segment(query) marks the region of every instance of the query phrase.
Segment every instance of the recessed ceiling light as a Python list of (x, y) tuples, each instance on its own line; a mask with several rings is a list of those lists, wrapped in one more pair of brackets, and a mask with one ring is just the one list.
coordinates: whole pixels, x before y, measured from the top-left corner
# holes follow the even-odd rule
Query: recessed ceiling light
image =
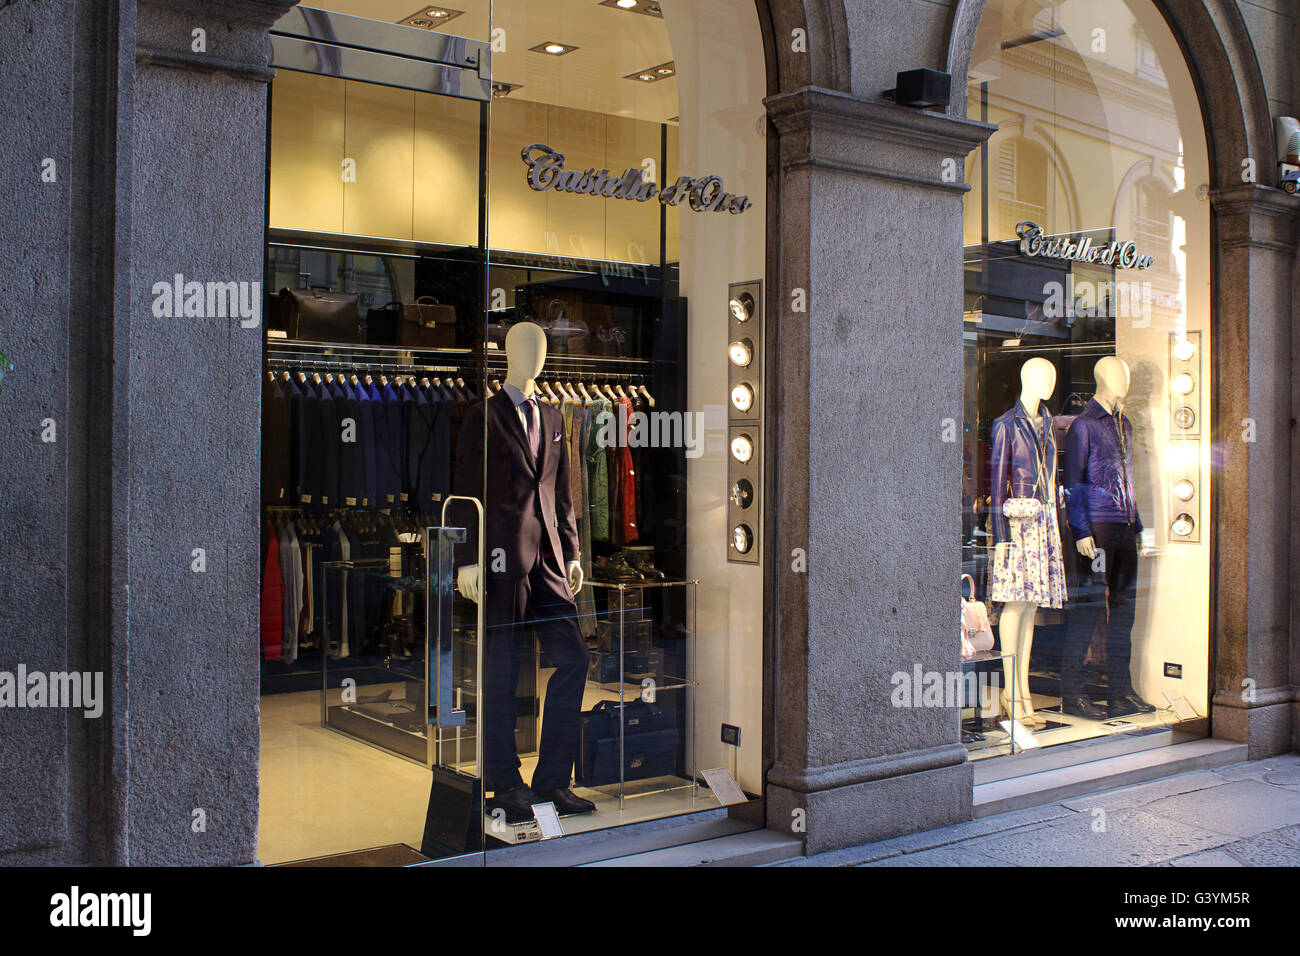
[(642, 82), (655, 82), (672, 78), (676, 75), (675, 62), (672, 61), (654, 66), (625, 75), (625, 78)]
[(572, 52), (579, 48), (576, 46), (555, 41), (547, 41), (530, 48), (531, 51), (554, 56), (562, 56)]
[(451, 20), (463, 14), (463, 11), (435, 6), (427, 6), (399, 21), (399, 25), (409, 26), (429, 30), (436, 30), (440, 28)]
[(656, 0), (600, 0), (599, 5), (626, 11), (632, 13), (637, 13), (662, 19), (663, 15), (660, 5)]

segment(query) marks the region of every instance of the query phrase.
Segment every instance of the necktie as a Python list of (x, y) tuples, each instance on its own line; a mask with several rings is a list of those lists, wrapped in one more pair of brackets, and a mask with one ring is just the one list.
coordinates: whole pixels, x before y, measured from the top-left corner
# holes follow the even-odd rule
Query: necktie
[(538, 411), (535, 399), (530, 398), (525, 401), (525, 415), (528, 425), (528, 433), (529, 447), (534, 463), (538, 459), (539, 447), (539, 428), (537, 418)]

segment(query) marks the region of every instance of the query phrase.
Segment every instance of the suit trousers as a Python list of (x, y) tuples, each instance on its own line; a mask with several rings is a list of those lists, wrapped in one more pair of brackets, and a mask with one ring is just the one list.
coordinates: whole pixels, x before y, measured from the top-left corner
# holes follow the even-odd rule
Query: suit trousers
[(580, 712), (588, 668), (588, 651), (579, 629), (576, 607), (556, 556), (540, 554), (529, 574), (515, 580), (488, 578), (485, 585), (484, 710), (484, 790), (500, 792), (523, 785), (515, 739), (515, 727), (518, 715), (516, 694), (522, 658), (529, 646), (530, 626), (542, 650), (555, 669), (547, 685), (538, 763), (532, 781), (534, 789), (567, 788), (571, 783), (578, 746)]
[[(1094, 522), (1092, 526), (1094, 544), (1099, 554), (1104, 553), (1104, 569), (1093, 570), (1094, 560), (1077, 554), (1080, 585), (1076, 590), (1067, 615), (1067, 633), (1062, 661), (1061, 690), (1064, 697), (1084, 696), (1085, 660), (1104, 607), (1108, 610), (1104, 625), (1108, 700), (1133, 692), (1130, 670), (1132, 629), (1134, 625), (1137, 575), (1137, 544), (1138, 532), (1136, 524)], [(1104, 584), (1105, 598), (1100, 591)]]

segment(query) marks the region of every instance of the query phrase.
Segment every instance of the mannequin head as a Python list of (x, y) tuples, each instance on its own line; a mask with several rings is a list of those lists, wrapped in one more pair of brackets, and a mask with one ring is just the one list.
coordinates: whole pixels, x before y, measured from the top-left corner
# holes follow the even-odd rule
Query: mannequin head
[(1094, 375), (1096, 383), (1096, 400), (1110, 411), (1114, 411), (1117, 403), (1123, 400), (1129, 392), (1131, 377), (1129, 368), (1125, 362), (1116, 356), (1106, 356), (1099, 360), (1094, 369)]
[(535, 323), (521, 322), (511, 327), (506, 336), (505, 343), (508, 365), (506, 382), (517, 388), (525, 395), (532, 395), (536, 386), (534, 380), (544, 367), (547, 351), (545, 331)]
[(1030, 359), (1022, 366), (1021, 373), (1022, 392), (1021, 399), (1030, 415), (1038, 414), (1039, 403), (1048, 400), (1055, 390), (1057, 373), (1054, 365), (1045, 358), (1036, 357)]

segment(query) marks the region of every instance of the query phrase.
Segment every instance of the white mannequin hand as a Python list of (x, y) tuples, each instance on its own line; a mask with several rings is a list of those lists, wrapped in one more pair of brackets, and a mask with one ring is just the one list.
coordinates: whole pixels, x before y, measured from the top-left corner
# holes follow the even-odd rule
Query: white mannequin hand
[(472, 566), (463, 566), (457, 570), (457, 588), (463, 596), (478, 604), (481, 596), (481, 578), (478, 565)]
[(1093, 538), (1091, 536), (1076, 540), (1076, 548), (1079, 553), (1087, 558), (1092, 559), (1096, 557), (1096, 550)]
[(576, 596), (581, 589), (584, 580), (582, 568), (580, 562), (576, 561), (569, 561), (567, 564), (567, 576), (569, 585), (572, 593)]

